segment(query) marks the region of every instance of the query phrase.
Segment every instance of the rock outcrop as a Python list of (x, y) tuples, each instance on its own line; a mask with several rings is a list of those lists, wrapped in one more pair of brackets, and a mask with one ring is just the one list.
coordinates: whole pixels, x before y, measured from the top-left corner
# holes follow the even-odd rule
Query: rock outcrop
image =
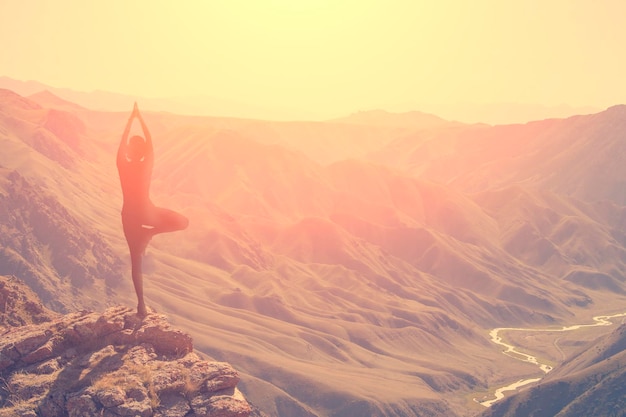
[(193, 350), (191, 336), (171, 327), (164, 315), (152, 314), (141, 320), (130, 308), (113, 307), (101, 314), (90, 312), (80, 312), (56, 317), (45, 323), (5, 328), (0, 336), (0, 417), (27, 416), (57, 417), (126, 416), (244, 417), (250, 415), (250, 407), (236, 387), (239, 380), (238, 374), (229, 364), (202, 360)]

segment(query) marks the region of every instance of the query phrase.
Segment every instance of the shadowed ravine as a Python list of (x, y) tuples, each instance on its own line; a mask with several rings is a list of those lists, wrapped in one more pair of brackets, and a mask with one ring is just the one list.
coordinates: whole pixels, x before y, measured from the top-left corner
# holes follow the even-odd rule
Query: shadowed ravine
[[(585, 324), (565, 326), (559, 329), (551, 328), (536, 329), (526, 328), (496, 328), (490, 331), (489, 334), (492, 342), (505, 348), (502, 353), (515, 359), (534, 364), (538, 366), (545, 375), (553, 369), (550, 365), (542, 363), (534, 356), (520, 351), (513, 345), (504, 342), (499, 334), (502, 331), (518, 331), (541, 332), (564, 332), (576, 330), (583, 328), (602, 326), (609, 326), (615, 324), (609, 320), (616, 318), (626, 316), (626, 312), (613, 315), (602, 315), (593, 317), (594, 324)], [(510, 391), (514, 391), (522, 387), (541, 380), (542, 376), (534, 378), (523, 379), (495, 390), (493, 399), (482, 401), (475, 400), (485, 407), (489, 407), (504, 397), (504, 392)]]

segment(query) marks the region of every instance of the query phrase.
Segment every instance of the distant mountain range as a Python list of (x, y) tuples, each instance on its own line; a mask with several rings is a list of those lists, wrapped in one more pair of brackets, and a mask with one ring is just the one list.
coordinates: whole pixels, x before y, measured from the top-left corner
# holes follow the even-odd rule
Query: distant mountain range
[(422, 178), (450, 185), (465, 192), (475, 192), (498, 188), (509, 185), (532, 186), (589, 201), (610, 200), (622, 205), (626, 205), (626, 171), (624, 167), (624, 137), (626, 133), (626, 105), (617, 105), (597, 114), (532, 122), (522, 125), (460, 127), (441, 131), (417, 131), (393, 141), (376, 153), (374, 161), (397, 167)]
[(199, 115), (208, 115), (255, 118), (264, 117), (274, 119), (279, 112), (268, 109), (263, 109), (237, 102), (205, 96), (175, 97), (160, 98), (148, 97), (143, 97), (97, 90), (88, 92), (78, 91), (67, 88), (57, 88), (35, 81), (21, 81), (4, 76), (0, 76), (0, 88), (9, 89), (26, 97), (46, 91), (62, 99), (93, 110), (104, 111), (127, 111), (132, 108), (134, 102), (139, 100), (144, 110), (163, 111), (182, 114)]
[[(154, 138), (156, 158), (151, 192), (155, 203), (186, 213), (192, 223), (186, 231), (155, 237), (145, 258), (147, 304), (171, 316), (174, 323), (192, 335), (196, 349), (231, 364), (242, 373), (241, 388), (246, 398), (270, 416), (470, 416), (485, 411), (474, 399), (474, 395), (537, 373), (535, 367), (504, 355), (488, 338), (490, 328), (508, 326), (532, 327), (575, 322), (579, 318), (620, 311), (626, 302), (626, 161), (622, 136), (626, 123), (624, 107), (616, 106), (598, 114), (504, 126), (468, 125), (417, 112), (398, 114), (381, 111), (363, 112), (328, 122), (284, 122), (143, 112)], [(121, 111), (102, 111), (47, 90), (23, 94), (0, 89), (0, 159), (0, 274), (20, 276), (56, 311), (133, 303), (127, 251), (120, 223), (121, 194), (114, 158), (131, 103)]]
[[(144, 110), (163, 111), (181, 114), (272, 120), (303, 120), (302, 116), (298, 116), (296, 112), (289, 109), (275, 109), (252, 106), (239, 102), (201, 95), (181, 97), (142, 97), (96, 90), (89, 92), (78, 91), (67, 88), (52, 87), (36, 81), (23, 81), (0, 75), (0, 88), (8, 89), (26, 97), (44, 91), (48, 91), (61, 98), (93, 110), (112, 111), (128, 111), (132, 106), (134, 101), (139, 101)], [(564, 118), (574, 115), (598, 113), (600, 108), (588, 106), (582, 107), (574, 107), (566, 105), (550, 106), (516, 103), (497, 103), (489, 104), (467, 103), (459, 103), (448, 105), (413, 105), (408, 108), (424, 109), (429, 114), (436, 114), (448, 120), (458, 120), (466, 123), (511, 124), (551, 118)], [(410, 118), (421, 112), (409, 111), (404, 113), (398, 113), (393, 119)], [(356, 113), (362, 121), (364, 114), (376, 114), (377, 110), (363, 110)]]

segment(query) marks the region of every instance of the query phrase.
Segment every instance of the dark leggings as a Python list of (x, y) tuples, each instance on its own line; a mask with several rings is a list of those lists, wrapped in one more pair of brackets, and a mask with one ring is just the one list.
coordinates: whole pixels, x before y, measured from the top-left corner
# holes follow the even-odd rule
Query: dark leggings
[(171, 210), (154, 206), (150, 206), (147, 210), (143, 210), (140, 214), (126, 211), (122, 211), (122, 220), (124, 232), (130, 250), (131, 262), (131, 270), (133, 283), (138, 299), (138, 314), (142, 316), (146, 316), (147, 312), (144, 302), (143, 295), (142, 256), (150, 240), (155, 234), (175, 231), (187, 228), (189, 221), (185, 216)]
[(146, 246), (150, 239), (156, 234), (176, 231), (186, 229), (189, 222), (186, 217), (172, 210), (153, 206), (140, 214), (130, 213), (122, 213), (122, 220), (124, 232), (132, 258), (134, 254), (141, 255), (144, 251)]

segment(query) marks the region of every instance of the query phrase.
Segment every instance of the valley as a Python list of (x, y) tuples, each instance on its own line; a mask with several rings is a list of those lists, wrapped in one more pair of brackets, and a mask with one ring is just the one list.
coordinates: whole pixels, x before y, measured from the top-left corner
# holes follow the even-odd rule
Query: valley
[[(153, 133), (156, 158), (151, 190), (154, 203), (183, 213), (191, 219), (188, 230), (154, 238), (144, 258), (145, 288), (148, 307), (167, 315), (173, 324), (192, 334), (195, 348), (215, 359), (228, 362), (243, 375), (240, 387), (248, 400), (269, 416), (470, 416), (485, 410), (471, 397), (536, 373), (536, 366), (504, 356), (488, 335), (491, 328), (555, 328), (574, 325), (609, 311), (622, 311), (626, 298), (626, 209), (624, 205), (626, 111), (620, 105), (597, 114), (503, 126), (463, 125), (414, 112), (400, 117), (381, 111), (325, 122), (284, 122), (177, 115), (163, 112), (146, 112), (146, 121)], [(121, 195), (114, 157), (128, 113), (90, 110), (49, 94), (26, 97), (9, 90), (0, 91), (0, 211), (3, 215), (0, 274), (19, 276), (30, 284), (48, 306), (56, 310), (101, 309), (116, 305), (134, 306), (127, 249), (120, 221)], [(580, 339), (529, 332), (505, 332), (506, 342), (540, 356), (556, 366), (599, 333), (581, 328)]]

